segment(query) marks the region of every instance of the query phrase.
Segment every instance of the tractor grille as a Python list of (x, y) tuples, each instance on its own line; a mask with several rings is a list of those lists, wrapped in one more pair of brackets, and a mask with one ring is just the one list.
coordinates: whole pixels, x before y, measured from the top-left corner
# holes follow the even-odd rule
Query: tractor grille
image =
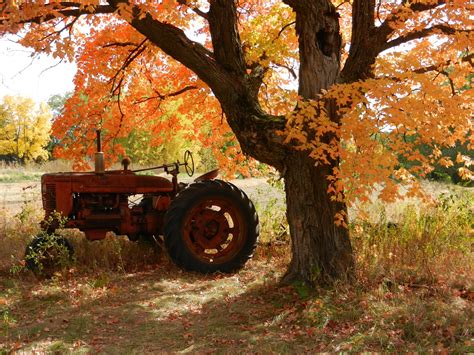
[(56, 185), (54, 184), (47, 184), (45, 185), (45, 189), (43, 192), (43, 206), (47, 213), (49, 213), (55, 210), (56, 208)]

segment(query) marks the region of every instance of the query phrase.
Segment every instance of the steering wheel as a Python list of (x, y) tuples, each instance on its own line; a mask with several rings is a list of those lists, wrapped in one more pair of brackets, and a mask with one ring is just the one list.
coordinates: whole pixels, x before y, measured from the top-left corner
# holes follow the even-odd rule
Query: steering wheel
[(184, 154), (184, 165), (186, 172), (190, 177), (193, 176), (194, 172), (194, 162), (192, 154), (189, 150), (186, 150)]

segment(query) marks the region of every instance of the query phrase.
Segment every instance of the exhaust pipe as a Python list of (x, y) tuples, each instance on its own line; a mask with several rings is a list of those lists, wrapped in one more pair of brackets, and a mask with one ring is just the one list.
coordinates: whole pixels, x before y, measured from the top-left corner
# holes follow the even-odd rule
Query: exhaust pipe
[(97, 151), (95, 154), (95, 173), (98, 174), (104, 174), (105, 170), (104, 157), (104, 153), (102, 152), (101, 145), (101, 130), (97, 130), (96, 132), (97, 136)]

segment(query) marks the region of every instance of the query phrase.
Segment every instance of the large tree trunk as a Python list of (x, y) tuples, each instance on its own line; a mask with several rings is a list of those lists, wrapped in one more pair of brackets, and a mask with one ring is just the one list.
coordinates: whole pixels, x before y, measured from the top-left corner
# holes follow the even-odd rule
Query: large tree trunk
[(351, 246), (347, 229), (335, 224), (335, 213), (346, 212), (345, 204), (332, 201), (327, 192), (328, 183), (326, 176), (332, 172), (329, 166), (315, 167), (315, 161), (309, 157), (307, 152), (293, 152), (288, 157), (286, 164), (286, 170), (284, 174), (287, 209), (287, 214), (292, 242), (292, 260), (283, 281), (285, 283), (300, 280), (312, 285), (329, 283), (336, 279), (346, 279), (351, 277), (354, 265)]
[[(307, 151), (290, 150), (285, 161), (284, 175), (287, 206), (287, 214), (292, 240), (292, 260), (283, 282), (302, 280), (310, 284), (321, 283), (328, 283), (335, 279), (351, 278), (354, 265), (352, 250), (347, 229), (335, 224), (336, 213), (346, 213), (347, 209), (345, 203), (332, 201), (327, 189), (328, 185), (327, 177), (333, 174), (333, 168), (339, 164), (338, 160), (333, 161), (328, 165), (316, 164)], [(308, 1), (285, 0), (296, 11), (296, 29), (299, 40), (300, 66), (299, 73), (299, 95), (304, 99), (320, 100), (319, 95), (338, 81), (340, 70), (340, 53), (342, 43), (339, 28), (338, 15), (330, 0)], [(328, 114), (333, 122), (340, 122), (334, 102), (324, 102)], [(337, 137), (324, 137), (328, 142)]]

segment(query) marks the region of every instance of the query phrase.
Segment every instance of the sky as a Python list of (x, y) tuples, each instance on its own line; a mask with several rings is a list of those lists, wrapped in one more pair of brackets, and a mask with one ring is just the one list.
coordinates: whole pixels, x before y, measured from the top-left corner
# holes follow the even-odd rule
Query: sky
[(59, 59), (55, 59), (50, 56), (42, 55), (34, 59), (31, 55), (33, 51), (13, 42), (7, 38), (0, 38), (0, 99), (7, 95), (18, 95), (33, 98), (36, 102), (47, 101), (49, 97), (58, 94), (63, 94), (74, 89), (73, 80), (76, 69), (75, 63), (59, 63)]

